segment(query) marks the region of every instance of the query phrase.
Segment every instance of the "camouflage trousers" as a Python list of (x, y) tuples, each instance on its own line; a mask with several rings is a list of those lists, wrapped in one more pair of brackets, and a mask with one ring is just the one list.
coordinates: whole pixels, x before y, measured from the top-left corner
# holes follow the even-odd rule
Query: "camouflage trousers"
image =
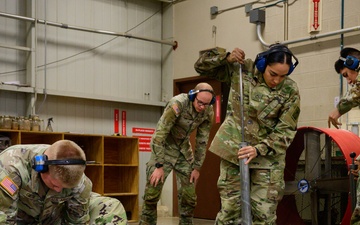
[[(284, 189), (283, 170), (255, 169), (250, 169), (250, 194), (252, 218), (252, 225), (276, 225), (276, 211), (278, 203), (282, 199)], [(218, 185), (221, 201), (221, 208), (216, 217), (215, 225), (241, 225), (241, 186), (239, 166), (222, 159), (220, 166), (220, 175), (218, 181)]]
[(357, 180), (356, 188), (357, 202), (354, 210), (351, 217), (350, 225), (360, 225), (360, 184), (359, 186), (360, 179)]
[[(194, 211), (196, 204), (196, 200), (195, 185), (192, 183), (190, 183), (190, 176), (192, 171), (191, 164), (186, 161), (184, 157), (180, 157), (175, 165), (173, 166), (170, 164), (165, 162), (163, 167), (165, 176), (164, 182), (173, 169), (176, 174), (177, 185), (178, 195), (178, 200), (180, 217), (179, 224), (182, 225), (193, 225), (193, 217)], [(147, 165), (146, 173), (147, 175), (147, 181), (143, 197), (144, 201), (142, 209), (142, 213), (139, 225), (155, 225), (157, 222), (157, 204), (160, 198), (162, 190), (164, 184), (160, 182), (156, 187), (150, 185), (149, 179), (155, 168), (156, 167)]]
[(90, 218), (90, 224), (93, 225), (127, 225), (128, 223), (126, 212), (123, 206), (119, 200), (115, 198), (107, 197), (102, 196), (96, 193), (91, 193), (89, 210)]
[[(88, 224), (93, 225), (128, 225), (128, 222), (125, 210), (123, 206), (120, 201), (115, 198), (107, 197), (102, 196), (92, 191), (90, 198), (89, 206), (89, 210), (90, 220)], [(16, 224), (20, 225), (38, 224), (47, 224), (58, 225), (69, 224), (68, 222), (64, 221), (63, 216), (59, 215), (59, 219), (50, 221), (52, 223), (36, 223), (27, 221), (23, 221), (17, 220)]]

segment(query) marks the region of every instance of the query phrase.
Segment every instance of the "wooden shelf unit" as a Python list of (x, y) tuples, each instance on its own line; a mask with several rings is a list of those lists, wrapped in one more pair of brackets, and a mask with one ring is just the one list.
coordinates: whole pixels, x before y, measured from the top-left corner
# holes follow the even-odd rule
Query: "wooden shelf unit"
[(78, 144), (84, 151), (88, 161), (93, 161), (93, 163), (87, 165), (85, 173), (91, 180), (93, 184), (93, 191), (105, 196), (116, 198), (120, 200), (126, 210), (129, 222), (137, 222), (139, 217), (138, 201), (139, 193), (139, 161), (138, 138), (131, 137), (111, 136), (87, 134), (64, 133), (56, 132), (38, 132), (0, 129), (0, 135), (10, 137), (12, 145), (21, 144), (51, 144), (59, 140), (71, 140)]

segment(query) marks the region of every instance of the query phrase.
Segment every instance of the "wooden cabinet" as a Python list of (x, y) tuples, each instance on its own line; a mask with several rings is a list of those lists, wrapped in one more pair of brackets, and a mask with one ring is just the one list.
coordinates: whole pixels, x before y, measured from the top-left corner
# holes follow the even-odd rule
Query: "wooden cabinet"
[(53, 132), (49, 133), (45, 132), (19, 131), (13, 130), (0, 130), (0, 135), (11, 138), (11, 145), (20, 144), (51, 144), (59, 140), (71, 140), (78, 144), (84, 151), (89, 163), (86, 168), (85, 173), (93, 183), (93, 191), (105, 196), (109, 196), (120, 200), (126, 210), (129, 222), (137, 222), (139, 215), (138, 203), (139, 191), (139, 165), (138, 142), (138, 138), (85, 134), (63, 133)]

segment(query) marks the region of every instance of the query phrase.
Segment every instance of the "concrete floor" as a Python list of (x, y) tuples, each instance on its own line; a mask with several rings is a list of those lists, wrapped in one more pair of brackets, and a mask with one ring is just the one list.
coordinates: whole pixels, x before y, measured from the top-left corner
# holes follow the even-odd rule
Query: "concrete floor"
[[(157, 225), (178, 225), (179, 221), (180, 220), (176, 217), (158, 217)], [(194, 219), (194, 225), (214, 225), (214, 220), (195, 219)], [(138, 225), (138, 221), (137, 223), (129, 223), (129, 225)]]

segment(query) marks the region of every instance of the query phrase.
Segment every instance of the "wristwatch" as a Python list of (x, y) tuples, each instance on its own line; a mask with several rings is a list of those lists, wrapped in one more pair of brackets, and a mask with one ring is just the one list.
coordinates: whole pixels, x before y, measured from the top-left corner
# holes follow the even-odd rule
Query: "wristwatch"
[(155, 167), (158, 168), (164, 167), (163, 166), (163, 164), (157, 162), (156, 164), (155, 162)]

